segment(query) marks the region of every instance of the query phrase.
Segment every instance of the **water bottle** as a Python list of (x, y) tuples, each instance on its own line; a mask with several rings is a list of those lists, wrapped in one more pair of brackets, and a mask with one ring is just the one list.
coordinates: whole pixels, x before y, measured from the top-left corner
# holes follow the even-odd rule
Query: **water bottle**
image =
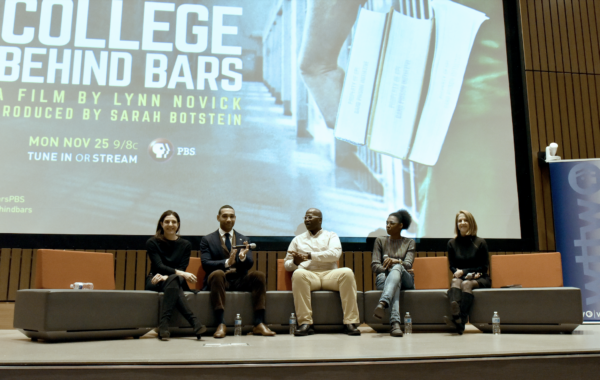
[(242, 334), (242, 319), (240, 315), (241, 314), (237, 314), (235, 320), (234, 336), (241, 336)]
[(297, 321), (296, 317), (294, 313), (291, 313), (291, 315), (289, 321), (289, 333), (290, 335), (294, 335), (296, 331)]
[(82, 290), (83, 288), (84, 283), (80, 282), (76, 282), (70, 285), (71, 290), (72, 289), (77, 290)]
[(83, 283), (83, 289), (86, 290), (93, 290), (94, 288), (93, 283)]
[(404, 318), (405, 332), (405, 334), (412, 334), (412, 318), (408, 311), (406, 314)]
[(500, 335), (501, 332), (500, 327), (500, 318), (497, 311), (495, 311), (492, 320), (493, 330), (493, 334), (496, 335)]

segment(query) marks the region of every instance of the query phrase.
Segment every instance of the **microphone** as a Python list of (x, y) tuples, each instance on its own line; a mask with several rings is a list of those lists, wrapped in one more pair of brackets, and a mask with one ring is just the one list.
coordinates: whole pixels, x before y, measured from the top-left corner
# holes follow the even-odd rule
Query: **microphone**
[[(247, 246), (243, 245), (236, 245), (231, 248), (233, 249), (243, 249)], [(254, 249), (256, 248), (256, 244), (254, 243), (250, 243), (249, 246), (250, 249)]]

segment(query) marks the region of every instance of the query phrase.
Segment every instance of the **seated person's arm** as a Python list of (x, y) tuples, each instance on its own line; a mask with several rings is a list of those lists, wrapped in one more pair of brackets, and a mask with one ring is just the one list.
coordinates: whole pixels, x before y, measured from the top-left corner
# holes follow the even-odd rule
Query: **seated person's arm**
[(336, 234), (332, 232), (330, 238), (327, 250), (318, 252), (311, 252), (310, 260), (318, 262), (337, 262), (342, 254), (342, 250), (341, 243), (339, 238)]
[[(253, 261), (252, 250), (248, 249), (242, 248), (236, 257), (236, 261), (234, 265), (236, 268), (244, 270), (249, 270), (253, 265)], [(249, 244), (251, 243), (248, 241), (244, 241), (244, 244), (248, 243)]]
[(290, 244), (288, 248), (288, 251), (284, 260), (284, 266), (286, 270), (287, 271), (291, 272), (297, 269), (298, 265), (294, 262), (294, 255), (290, 252), (297, 252), (297, 247), (296, 238), (294, 238)]
[(376, 274), (383, 273), (386, 271), (382, 264), (383, 262), (383, 248), (380, 239), (376, 239), (374, 245), (372, 255), (372, 262), (371, 264), (372, 272)]
[(475, 256), (476, 263), (475, 267), (463, 269), (465, 273), (474, 273), (487, 274), (489, 267), (489, 254), (487, 244), (484, 239), (480, 240), (478, 249)]
[(191, 255), (191, 244), (187, 244), (185, 249), (184, 256), (180, 262), (175, 272), (177, 275), (183, 277), (187, 281), (194, 283), (198, 282), (196, 276), (192, 273), (186, 271), (189, 264), (190, 259)]
[[(447, 245), (448, 257), (449, 264), (450, 268), (450, 270), (455, 278), (458, 278), (465, 274), (463, 271), (456, 267), (455, 258), (455, 252), (453, 247), (449, 241)], [(456, 272), (460, 270), (459, 274)]]
[(412, 268), (416, 251), (416, 246), (415, 241), (411, 239), (405, 256), (403, 260), (402, 261), (404, 268), (408, 270)]
[(211, 255), (210, 248), (208, 242), (205, 238), (202, 238), (200, 245), (201, 259), (202, 265), (206, 272), (210, 273), (216, 270), (221, 270), (225, 271), (226, 269), (225, 262), (226, 264), (227, 259), (222, 259), (214, 260)]

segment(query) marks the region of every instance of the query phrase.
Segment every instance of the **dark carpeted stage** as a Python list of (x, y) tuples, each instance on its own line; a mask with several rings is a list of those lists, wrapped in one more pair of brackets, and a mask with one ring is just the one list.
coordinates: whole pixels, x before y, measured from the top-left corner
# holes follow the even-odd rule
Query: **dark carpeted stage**
[(232, 337), (220, 340), (207, 337), (200, 342), (191, 337), (174, 338), (167, 342), (157, 341), (155, 333), (150, 333), (140, 339), (54, 343), (32, 342), (16, 330), (0, 330), (0, 379), (122, 379), (204, 378), (217, 379), (250, 379), (269, 378), (292, 379), (310, 378), (335, 379), (379, 379), (399, 376), (409, 379), (465, 379), (482, 377), (486, 379), (597, 379), (600, 368), (600, 326), (583, 325), (571, 334), (505, 334), (498, 336), (480, 333), (471, 326), (462, 337), (446, 333), (417, 333), (401, 338), (393, 338), (386, 334), (377, 334), (367, 327), (361, 327), (362, 337), (351, 337), (340, 334), (321, 334), (300, 338), (282, 334), (272, 338), (252, 336)]

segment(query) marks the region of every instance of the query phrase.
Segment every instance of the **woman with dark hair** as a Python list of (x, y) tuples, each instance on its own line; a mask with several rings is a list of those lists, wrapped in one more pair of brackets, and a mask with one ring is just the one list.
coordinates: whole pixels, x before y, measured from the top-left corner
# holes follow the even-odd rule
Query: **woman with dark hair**
[(180, 313), (191, 325), (197, 338), (201, 340), (201, 334), (206, 331), (206, 327), (202, 325), (198, 319), (189, 308), (187, 301), (183, 292), (190, 290), (186, 281), (194, 283), (198, 280), (195, 275), (185, 271), (189, 263), (191, 252), (191, 246), (190, 242), (179, 237), (180, 221), (179, 215), (175, 211), (168, 210), (163, 213), (159, 219), (155, 235), (147, 241), (146, 246), (148, 256), (151, 262), (151, 270), (146, 279), (145, 290), (164, 292), (163, 301), (161, 305), (158, 338), (165, 341), (170, 337), (169, 324), (173, 309), (177, 308)]
[(389, 236), (379, 237), (375, 240), (372, 256), (372, 271), (377, 274), (376, 283), (377, 290), (383, 290), (379, 303), (374, 312), (374, 317), (382, 319), (387, 308), (391, 307), (390, 323), (392, 327), (390, 333), (393, 337), (402, 337), (400, 310), (400, 289), (414, 289), (414, 279), (413, 274), (409, 272), (412, 268), (416, 247), (415, 241), (401, 236), (401, 230), (409, 228), (412, 221), (410, 214), (405, 210), (400, 210), (389, 215), (386, 224), (386, 230)]
[(455, 238), (448, 241), (448, 256), (450, 269), (453, 274), (451, 286), (448, 292), (448, 298), (453, 319), (444, 316), (445, 323), (456, 329), (457, 333), (461, 336), (464, 331), (474, 298), (473, 289), (491, 287), (491, 280), (488, 274), (489, 263), (488, 248), (484, 239), (477, 237), (477, 225), (473, 216), (469, 211), (461, 210), (455, 215)]

